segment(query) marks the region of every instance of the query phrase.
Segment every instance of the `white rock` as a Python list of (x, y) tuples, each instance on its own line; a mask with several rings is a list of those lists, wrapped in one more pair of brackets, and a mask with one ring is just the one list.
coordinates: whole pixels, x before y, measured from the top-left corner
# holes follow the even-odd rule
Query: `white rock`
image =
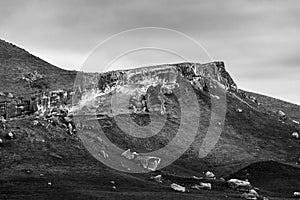
[(300, 197), (300, 192), (294, 192), (293, 195), (295, 197)]
[(251, 185), (249, 181), (245, 181), (236, 179), (231, 179), (227, 181), (227, 182), (229, 186), (230, 187), (234, 189), (237, 188), (246, 188), (244, 187), (249, 188), (251, 187)]
[(243, 110), (239, 108), (238, 107), (237, 112), (242, 113), (243, 111)]
[(150, 169), (148, 170), (154, 171), (156, 170), (161, 161), (162, 160), (158, 157), (152, 156), (141, 156), (137, 155), (137, 158), (136, 156), (135, 161), (141, 164), (145, 169)]
[(36, 120), (33, 120), (32, 124), (36, 126), (37, 125), (40, 123)]
[(209, 95), (213, 98), (217, 99), (218, 100), (221, 98), (217, 95), (210, 94), (212, 95)]
[(298, 121), (294, 120), (292, 120), (292, 122), (299, 125), (300, 123)]
[(136, 155), (137, 155), (139, 154), (135, 152), (131, 152), (129, 148), (128, 150), (127, 150), (121, 154), (121, 155), (130, 160), (134, 159)]
[(298, 139), (299, 138), (299, 134), (297, 132), (293, 132), (292, 135), (293, 137)]
[(177, 184), (173, 183), (172, 182), (171, 187), (172, 189), (176, 191), (182, 192), (186, 192), (186, 188)]
[(203, 183), (201, 182), (197, 185), (192, 186), (192, 188), (199, 190), (203, 189), (207, 190), (211, 190), (212, 188), (212, 187), (211, 183)]
[(107, 159), (109, 158), (109, 155), (103, 150), (100, 151), (103, 157)]
[(198, 180), (202, 179), (201, 178), (196, 176), (194, 176), (191, 178)]
[(9, 132), (8, 135), (10, 138), (13, 138), (14, 136), (12, 132)]
[(157, 182), (162, 183), (162, 175), (159, 175), (149, 178)]
[(257, 200), (257, 196), (253, 195), (255, 194), (247, 193), (243, 193), (241, 196), (241, 197), (246, 199), (249, 200)]
[(205, 173), (205, 177), (209, 179), (215, 179), (216, 178), (214, 174), (212, 172), (208, 171)]
[(256, 196), (257, 197), (259, 197), (259, 194), (253, 189), (252, 188), (249, 192), (249, 194), (252, 194)]

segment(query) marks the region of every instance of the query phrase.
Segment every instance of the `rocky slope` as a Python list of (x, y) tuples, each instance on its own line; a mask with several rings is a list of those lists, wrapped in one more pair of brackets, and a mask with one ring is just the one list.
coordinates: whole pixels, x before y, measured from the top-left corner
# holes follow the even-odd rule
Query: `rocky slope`
[[(5, 125), (1, 124), (0, 139), (4, 140), (0, 148), (0, 199), (180, 199), (238, 199), (242, 193), (229, 189), (224, 182), (213, 182), (213, 191), (193, 190), (188, 193), (176, 193), (170, 189), (170, 183), (174, 182), (188, 186), (199, 181), (192, 176), (202, 177), (205, 171), (209, 170), (215, 173), (217, 177), (249, 179), (255, 187), (260, 187), (262, 195), (277, 199), (288, 198), (299, 185), (299, 180), (291, 178), (299, 173), (300, 141), (292, 136), (292, 132), (300, 132), (300, 126), (291, 121), (299, 119), (299, 107), (282, 101), (238, 89), (236, 84), (226, 70), (223, 62), (214, 62), (206, 64), (187, 63), (153, 66), (136, 69), (109, 72), (90, 76), (79, 74), (76, 78), (73, 72), (61, 70), (29, 54), (19, 48), (1, 41), (0, 56), (1, 71), (7, 74), (16, 72), (11, 81), (4, 77), (2, 86), (6, 84), (9, 90), (15, 90), (20, 93), (36, 91), (43, 88), (36, 88), (29, 84), (23, 86), (19, 80), (32, 82), (43, 79), (50, 88), (70, 87), (75, 81), (75, 88), (84, 91), (81, 99), (75, 98), (73, 102), (75, 118), (78, 134), (73, 136), (66, 134), (60, 127), (51, 125), (47, 120), (39, 119), (39, 125), (33, 125), (34, 116), (8, 121)], [(119, 161), (129, 165), (131, 169), (142, 169), (149, 173), (136, 174), (120, 172), (105, 165), (97, 160), (106, 161), (114, 161), (115, 166), (125, 167)], [(147, 160), (149, 155), (161, 159), (157, 166), (160, 170), (152, 173), (150, 165), (143, 165), (142, 159)], [(153, 173), (161, 173), (165, 177), (163, 185), (148, 179)], [(158, 152), (175, 139), (178, 133), (184, 135), (176, 141), (176, 146), (162, 153)], [(139, 154), (135, 159), (129, 160), (123, 153), (128, 149)], [(170, 165), (164, 166), (177, 151), (182, 155)], [(282, 110), (289, 116), (286, 121), (280, 120), (277, 111)], [(16, 138), (11, 140), (4, 138), (9, 131), (15, 133)], [(219, 138), (206, 139), (207, 133), (218, 133)], [(214, 144), (212, 149), (206, 148), (209, 143)], [(192, 141), (185, 150), (185, 143)], [(200, 156), (209, 149), (207, 156)]]
[(31, 93), (42, 90), (68, 89), (72, 87), (75, 79), (76, 73), (75, 71), (69, 71), (56, 67), (33, 55), (29, 53), (25, 50), (5, 41), (0, 39), (0, 76), (1, 80), (0, 89), (3, 92), (11, 92), (15, 94), (24, 94)]

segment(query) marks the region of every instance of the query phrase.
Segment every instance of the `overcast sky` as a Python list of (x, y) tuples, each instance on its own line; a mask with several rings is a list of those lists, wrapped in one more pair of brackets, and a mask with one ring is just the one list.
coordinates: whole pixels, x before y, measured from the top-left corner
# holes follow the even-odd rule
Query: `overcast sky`
[[(188, 0), (184, 1), (180, 0), (117, 0), (73, 1), (53, 0), (49, 1), (15, 0), (0, 0), (0, 38), (4, 39), (24, 48), (33, 54), (59, 67), (80, 70), (89, 53), (100, 43), (112, 35), (129, 29), (141, 27), (162, 27), (176, 30), (188, 35), (200, 43), (209, 53), (213, 59), (224, 61), (228, 70), (240, 88), (280, 98), (289, 101), (300, 104), (300, 95), (299, 91), (300, 81), (299, 77), (300, 71), (300, 1), (279, 0), (275, 1), (257, 0), (238, 0), (234, 1), (226, 0), (214, 1)], [(166, 52), (149, 50), (145, 51), (150, 55), (144, 62), (173, 62), (174, 55), (170, 56)], [(166, 43), (181, 49), (189, 48), (185, 40), (178, 40), (174, 37), (152, 37), (159, 43)], [(131, 63), (127, 60), (139, 60), (146, 58), (136, 53), (127, 56), (123, 63)], [(111, 47), (115, 49), (121, 44), (115, 44)], [(141, 39), (133, 34), (137, 41)], [(146, 37), (152, 36), (149, 33)]]

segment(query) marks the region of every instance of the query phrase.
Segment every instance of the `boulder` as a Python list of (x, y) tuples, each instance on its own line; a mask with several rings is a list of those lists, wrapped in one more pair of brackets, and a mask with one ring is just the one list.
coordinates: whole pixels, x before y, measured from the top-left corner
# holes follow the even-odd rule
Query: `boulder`
[(300, 192), (294, 192), (293, 195), (293, 197), (300, 197)]
[(205, 174), (205, 177), (208, 179), (216, 179), (215, 175), (213, 175), (215, 174), (209, 171), (208, 170)]
[(33, 120), (32, 124), (35, 126), (39, 124), (40, 123), (36, 120)]
[(255, 191), (257, 190), (252, 189), (250, 191), (249, 189), (249, 194), (252, 194), (256, 196), (257, 197), (259, 197), (259, 194)]
[(127, 150), (121, 154), (122, 156), (130, 160), (134, 159), (136, 155), (137, 155), (139, 154), (135, 152), (131, 152), (129, 148), (128, 150)]
[(299, 134), (297, 132), (293, 132), (292, 134), (292, 138), (293, 137), (297, 139), (299, 139)]
[(279, 116), (282, 121), (285, 121), (287, 118), (286, 114), (282, 111), (280, 110), (279, 109), (278, 114)]
[(297, 120), (292, 120), (292, 122), (299, 125), (300, 123), (300, 122), (296, 121)]
[(242, 113), (243, 111), (243, 110), (239, 108), (236, 110), (238, 113)]
[(227, 183), (230, 188), (237, 189), (251, 189), (252, 186), (251, 185), (249, 181), (245, 181), (236, 179), (231, 179), (227, 181)]
[(173, 183), (170, 185), (173, 190), (181, 192), (186, 192), (186, 188), (177, 184)]
[(150, 178), (150, 179), (155, 181), (159, 183), (162, 183), (162, 175), (157, 175), (155, 176)]
[(249, 200), (257, 200), (257, 196), (253, 194), (249, 193), (244, 193), (240, 196), (243, 198)]
[(16, 139), (15, 133), (14, 135), (12, 132), (8, 132), (10, 133), (7, 133), (5, 137), (7, 137), (5, 138), (9, 140)]
[(211, 190), (212, 188), (212, 187), (211, 183), (203, 183), (201, 182), (198, 184), (191, 187), (198, 190), (204, 189), (207, 190)]
[(139, 163), (146, 169), (148, 169), (152, 171), (155, 171), (161, 160), (160, 158), (153, 156), (140, 156), (138, 154), (135, 160)]

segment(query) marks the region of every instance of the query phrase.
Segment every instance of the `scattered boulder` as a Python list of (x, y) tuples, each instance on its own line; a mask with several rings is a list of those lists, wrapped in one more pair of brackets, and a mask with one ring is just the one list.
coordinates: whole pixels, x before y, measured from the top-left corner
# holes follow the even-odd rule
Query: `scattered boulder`
[(155, 171), (161, 160), (160, 158), (153, 156), (146, 156), (140, 155), (136, 152), (131, 152), (130, 149), (127, 150), (120, 155), (130, 160), (134, 160), (137, 164), (142, 166), (143, 168), (148, 169), (152, 171)]
[(2, 123), (6, 123), (6, 119), (2, 116), (0, 118), (0, 122)]
[(239, 108), (236, 110), (238, 113), (242, 113), (243, 111), (243, 110)]
[(249, 97), (251, 101), (257, 104), (258, 102), (256, 97), (252, 96)]
[(297, 120), (292, 120), (292, 122), (299, 125), (300, 123), (300, 122), (296, 121)]
[(204, 189), (207, 190), (211, 190), (212, 188), (212, 187), (211, 183), (203, 183), (201, 182), (198, 184), (191, 187), (198, 190)]
[(158, 175), (156, 176), (150, 178), (150, 179), (155, 181), (159, 183), (162, 183), (162, 175)]
[(8, 93), (7, 96), (9, 98), (14, 98), (14, 95), (12, 93)]
[(172, 189), (176, 191), (183, 192), (187, 192), (186, 188), (177, 184), (173, 183), (172, 182), (171, 187)]
[(129, 148), (128, 150), (127, 150), (121, 154), (122, 156), (130, 160), (134, 159), (134, 158), (139, 154), (135, 152), (131, 152)]
[(249, 200), (257, 200), (257, 196), (255, 194), (249, 193), (244, 193), (240, 196), (243, 198)]
[(194, 176), (191, 178), (198, 180), (202, 179), (201, 178), (196, 176)]
[(216, 179), (215, 175), (213, 175), (215, 174), (209, 171), (208, 170), (205, 174), (205, 177), (208, 179)]
[(299, 139), (299, 134), (297, 132), (293, 132), (292, 134), (292, 138), (293, 137), (297, 139)]
[(256, 196), (257, 197), (259, 197), (259, 194), (255, 191), (257, 190), (251, 189), (249, 190), (249, 194), (252, 194)]
[(63, 157), (53, 152), (50, 152), (49, 155), (56, 158), (61, 159), (63, 159)]
[(294, 192), (293, 195), (293, 197), (300, 197), (300, 192)]
[(12, 132), (10, 132), (6, 134), (5, 138), (9, 140), (17, 139), (16, 138), (15, 134), (12, 133)]
[(32, 124), (35, 126), (39, 124), (40, 123), (36, 120), (33, 120)]
[(3, 146), (3, 141), (0, 137), (0, 146)]
[(233, 189), (244, 189), (248, 190), (251, 189), (252, 186), (251, 185), (249, 181), (245, 181), (236, 179), (231, 179), (227, 181), (228, 186)]
[(157, 157), (153, 156), (140, 156), (138, 154), (135, 160), (139, 163), (146, 169), (148, 169), (152, 171), (156, 171), (156, 170), (158, 166), (161, 161), (161, 159)]
[(217, 99), (218, 100), (221, 98), (217, 95), (210, 94), (212, 95), (209, 95), (213, 98)]
[(100, 151), (103, 157), (107, 159), (109, 158), (109, 155), (103, 150)]
[(287, 120), (287, 116), (286, 115), (283, 111), (279, 110), (278, 113), (279, 114), (279, 118), (283, 121)]

